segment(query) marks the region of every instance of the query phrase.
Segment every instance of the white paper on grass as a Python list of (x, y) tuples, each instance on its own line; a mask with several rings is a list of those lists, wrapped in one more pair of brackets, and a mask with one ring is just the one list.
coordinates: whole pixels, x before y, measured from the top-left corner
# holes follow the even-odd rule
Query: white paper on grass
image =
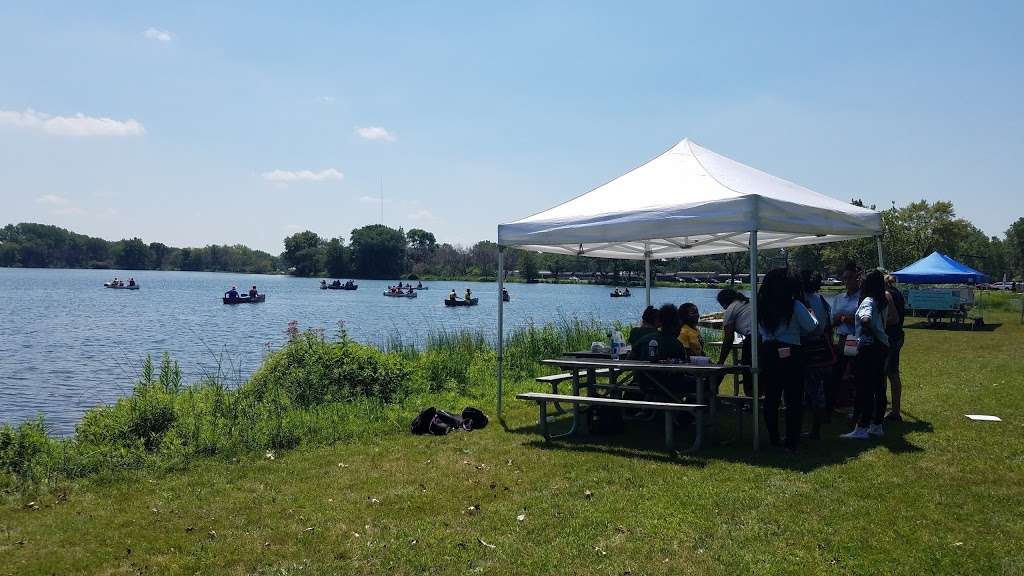
[(985, 415), (967, 414), (966, 417), (972, 420), (983, 421), (993, 421), (998, 422), (1002, 420), (999, 417), (990, 415)]

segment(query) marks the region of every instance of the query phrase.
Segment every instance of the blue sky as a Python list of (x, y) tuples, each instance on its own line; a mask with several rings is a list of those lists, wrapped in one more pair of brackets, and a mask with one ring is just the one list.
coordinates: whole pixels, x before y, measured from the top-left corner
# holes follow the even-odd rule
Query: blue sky
[(241, 243), (278, 253), (285, 235), (304, 228), (332, 237), (380, 219), (379, 186), (383, 180), (385, 224), (432, 229), (440, 240), (463, 243), (495, 238), (496, 224), (529, 215), (601, 184), (689, 137), (707, 148), (840, 199), (859, 197), (883, 207), (919, 199), (953, 200), (959, 213), (990, 234), (1000, 235), (1024, 210), (1018, 166), (1024, 156), (1022, 3), (871, 2), (687, 3), (467, 3), (445, 2), (125, 3), (41, 2), (0, 3), (0, 223), (37, 220), (112, 239), (135, 236), (176, 245)]

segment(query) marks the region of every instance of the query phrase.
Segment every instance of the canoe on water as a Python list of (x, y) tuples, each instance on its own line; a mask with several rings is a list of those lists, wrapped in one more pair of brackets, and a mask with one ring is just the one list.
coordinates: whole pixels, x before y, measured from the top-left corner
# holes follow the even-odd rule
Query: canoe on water
[(266, 298), (266, 294), (260, 294), (254, 298), (250, 298), (248, 295), (240, 295), (236, 298), (230, 298), (226, 296), (222, 298), (223, 304), (232, 304), (230, 305), (248, 303), (260, 303), (264, 302)]
[(618, 293), (612, 292), (611, 291), (610, 296), (614, 298), (617, 297), (631, 297), (631, 293)]
[(478, 304), (478, 298), (472, 298), (468, 300), (462, 299), (453, 300), (449, 299), (444, 300), (445, 306), (474, 306)]
[(417, 298), (417, 292), (409, 293), (393, 293), (386, 291), (382, 294), (388, 297)]
[(337, 290), (357, 290), (358, 286), (359, 285), (355, 284), (351, 286), (340, 285), (342, 286), (328, 285), (319, 287), (322, 289)]
[(109, 283), (104, 283), (104, 288), (114, 289), (133, 290), (137, 290), (141, 287), (137, 284), (131, 286), (127, 285), (123, 286), (116, 286)]

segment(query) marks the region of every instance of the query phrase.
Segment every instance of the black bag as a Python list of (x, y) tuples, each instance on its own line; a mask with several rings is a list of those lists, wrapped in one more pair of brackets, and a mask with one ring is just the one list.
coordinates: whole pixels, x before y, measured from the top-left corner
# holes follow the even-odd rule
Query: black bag
[(462, 412), (462, 428), (468, 431), (482, 429), (486, 427), (489, 421), (487, 416), (479, 409), (472, 407), (466, 407)]
[(417, 435), (427, 434), (430, 430), (431, 424), (437, 411), (435, 407), (430, 407), (423, 410), (413, 421), (410, 427), (411, 433)]

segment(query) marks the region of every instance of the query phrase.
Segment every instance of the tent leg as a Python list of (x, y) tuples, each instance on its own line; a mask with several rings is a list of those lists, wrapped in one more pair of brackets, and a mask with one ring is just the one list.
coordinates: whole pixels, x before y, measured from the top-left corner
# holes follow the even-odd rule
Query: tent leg
[(497, 340), (497, 365), (496, 369), (497, 385), (497, 412), (499, 420), (502, 419), (503, 407), (503, 347), (504, 343), (503, 318), (503, 306), (504, 300), (502, 296), (504, 287), (504, 247), (499, 246), (498, 253), (498, 275), (497, 279), (498, 285), (498, 308), (497, 325), (498, 329)]
[(650, 263), (650, 259), (645, 254), (645, 298), (646, 306), (651, 306), (651, 284)]
[(753, 408), (752, 412), (753, 430), (753, 449), (758, 452), (760, 445), (759, 435), (760, 431), (759, 370), (759, 325), (757, 305), (757, 286), (758, 282), (757, 271), (758, 250), (757, 241), (757, 230), (750, 231), (749, 242), (749, 252), (750, 264), (749, 268), (751, 289), (751, 357), (751, 372), (753, 396)]
[(876, 242), (878, 258), (878, 266), (880, 270), (885, 270), (884, 257), (882, 238), (881, 236), (876, 236)]

